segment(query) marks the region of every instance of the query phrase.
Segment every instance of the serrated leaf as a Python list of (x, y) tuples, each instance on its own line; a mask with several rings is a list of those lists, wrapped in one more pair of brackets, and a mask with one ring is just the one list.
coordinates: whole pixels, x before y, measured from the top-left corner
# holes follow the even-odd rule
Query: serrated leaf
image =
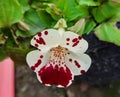
[(94, 34), (95, 32), (95, 34), (100, 40), (110, 42), (120, 46), (120, 29), (117, 28), (115, 23), (106, 23), (102, 24), (96, 28)]
[(101, 3), (94, 0), (77, 0), (77, 1), (80, 5), (93, 6), (99, 6), (100, 4)]
[(10, 26), (15, 23), (21, 20), (23, 16), (23, 8), (22, 7), (17, 0), (0, 0), (0, 27), (3, 27)]
[(92, 12), (92, 14), (97, 22), (99, 23), (103, 22), (103, 21), (108, 19), (115, 15), (118, 11), (118, 5), (117, 7), (114, 3), (110, 2), (107, 2), (102, 5), (98, 7), (93, 9)]

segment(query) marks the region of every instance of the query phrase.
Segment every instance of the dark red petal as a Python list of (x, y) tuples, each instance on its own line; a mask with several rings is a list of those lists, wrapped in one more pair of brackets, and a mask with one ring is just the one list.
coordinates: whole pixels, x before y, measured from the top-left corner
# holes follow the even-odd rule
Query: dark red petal
[(56, 85), (56, 86), (61, 85), (59, 86), (67, 87), (71, 81), (72, 79), (72, 74), (70, 70), (66, 67), (65, 66), (65, 70), (63, 67), (59, 67), (57, 64), (54, 68), (51, 64), (50, 66), (44, 66), (43, 69), (42, 67), (38, 73), (41, 80), (43, 84)]

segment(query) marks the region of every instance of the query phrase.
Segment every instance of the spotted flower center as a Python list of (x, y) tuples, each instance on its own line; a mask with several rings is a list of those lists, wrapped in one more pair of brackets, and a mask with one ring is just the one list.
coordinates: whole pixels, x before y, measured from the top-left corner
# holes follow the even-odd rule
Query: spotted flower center
[(50, 59), (50, 64), (62, 66), (63, 65), (64, 67), (65, 63), (65, 57), (68, 53), (69, 55), (68, 49), (60, 46), (60, 45), (56, 47), (55, 47), (50, 50), (51, 54)]

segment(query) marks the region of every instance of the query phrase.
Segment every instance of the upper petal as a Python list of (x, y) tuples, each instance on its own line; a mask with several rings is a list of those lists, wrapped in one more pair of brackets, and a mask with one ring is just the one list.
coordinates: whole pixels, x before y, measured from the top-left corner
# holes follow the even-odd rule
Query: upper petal
[(58, 31), (58, 30), (51, 29), (47, 29), (43, 31), (38, 33), (38, 34), (33, 37), (31, 41), (31, 45), (35, 46), (36, 47), (40, 50), (45, 50), (47, 48), (55, 47), (57, 44), (58, 46), (58, 44), (60, 40), (60, 35)]
[(50, 55), (48, 51), (44, 52), (40, 52), (39, 50), (35, 50), (30, 52), (29, 52), (26, 57), (26, 60), (29, 66), (33, 71), (34, 69), (34, 72), (36, 72), (45, 65), (46, 65), (50, 58)]
[(65, 61), (68, 68), (69, 66), (69, 68), (72, 72), (74, 75), (80, 75), (86, 72), (87, 72), (87, 71), (89, 68), (91, 64), (91, 58), (86, 54), (81, 54), (75, 53), (77, 54), (73, 53), (71, 53), (67, 55), (65, 59)]
[(70, 51), (79, 53), (83, 53), (87, 50), (88, 46), (88, 44), (86, 40), (85, 40), (81, 37), (75, 33), (74, 33), (70, 31), (67, 31), (64, 33), (63, 34), (60, 45), (63, 47), (70, 49), (68, 50)]

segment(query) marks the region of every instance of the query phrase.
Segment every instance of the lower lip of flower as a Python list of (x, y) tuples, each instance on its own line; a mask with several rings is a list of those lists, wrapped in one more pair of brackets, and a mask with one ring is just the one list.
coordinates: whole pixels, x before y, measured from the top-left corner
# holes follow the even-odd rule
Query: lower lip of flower
[(39, 70), (38, 74), (43, 84), (54, 85), (65, 87), (66, 87), (71, 83), (72, 79), (72, 74), (68, 67), (66, 65), (65, 61), (65, 57), (68, 53), (68, 50), (67, 49), (60, 46), (56, 46), (58, 47), (53, 48), (50, 50), (51, 54), (49, 62), (41, 69)]
[(64, 66), (65, 67), (61, 67), (57, 65), (54, 66), (52, 65), (47, 66), (47, 65), (43, 67), (38, 73), (39, 76), (43, 84), (50, 85), (54, 85), (59, 86), (66, 87), (71, 83), (72, 79), (72, 74), (70, 70), (69, 71), (68, 67)]

